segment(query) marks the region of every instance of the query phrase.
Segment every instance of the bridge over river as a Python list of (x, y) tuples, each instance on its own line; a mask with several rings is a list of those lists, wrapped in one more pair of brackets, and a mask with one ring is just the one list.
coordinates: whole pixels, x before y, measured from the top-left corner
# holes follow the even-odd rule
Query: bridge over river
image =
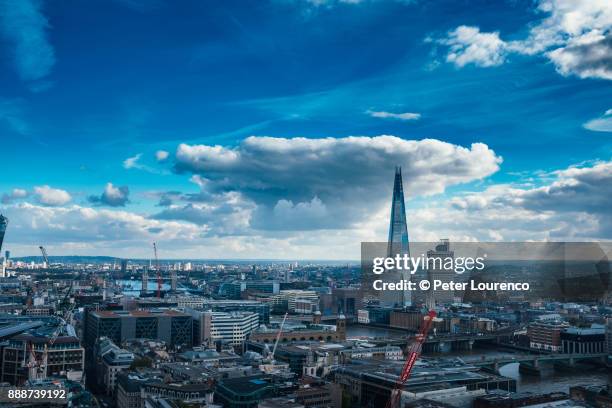
[(577, 362), (584, 361), (595, 362), (604, 365), (607, 358), (607, 353), (564, 354), (554, 353), (548, 354), (519, 354), (504, 356), (487, 357), (483, 356), (479, 359), (466, 360), (466, 364), (487, 368), (495, 372), (499, 372), (500, 367), (508, 364), (517, 363), (521, 364), (519, 368), (522, 373), (529, 374), (539, 374), (540, 364), (546, 362), (562, 363), (569, 367), (573, 367)]

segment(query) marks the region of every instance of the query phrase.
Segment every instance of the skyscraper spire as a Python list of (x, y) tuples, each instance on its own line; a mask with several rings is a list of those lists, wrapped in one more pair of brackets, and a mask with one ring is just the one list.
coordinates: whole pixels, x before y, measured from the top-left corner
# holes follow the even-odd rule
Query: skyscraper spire
[[(407, 227), (401, 168), (396, 165), (391, 210), (389, 233), (387, 255), (389, 257), (394, 257), (397, 255), (406, 255), (410, 256), (409, 247), (409, 241)], [(407, 305), (411, 303), (411, 293), (406, 290), (400, 292), (401, 298), (396, 300), (403, 305)], [(410, 281), (411, 274), (403, 270), (398, 272), (402, 280)]]
[(409, 242), (406, 218), (401, 167), (396, 166), (395, 175), (390, 220), (388, 244), (388, 256), (394, 256), (397, 254), (409, 254)]

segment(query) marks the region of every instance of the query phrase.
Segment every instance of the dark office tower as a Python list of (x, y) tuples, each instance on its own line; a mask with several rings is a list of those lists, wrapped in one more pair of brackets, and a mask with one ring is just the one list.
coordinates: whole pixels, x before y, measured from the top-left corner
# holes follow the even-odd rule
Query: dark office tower
[[(407, 227), (401, 167), (396, 167), (395, 172), (390, 221), (388, 244), (387, 256), (392, 257), (398, 255), (410, 254), (409, 249), (409, 241)], [(396, 300), (403, 305), (411, 303), (411, 295), (409, 291), (401, 291), (400, 298)], [(406, 271), (398, 271), (398, 274), (401, 279), (410, 280), (411, 274)]]
[(121, 267), (120, 271), (123, 276), (125, 274), (127, 270), (127, 266), (128, 260), (126, 259), (122, 259), (121, 262)]
[(4, 217), (1, 213), (0, 216), (0, 254), (1, 252), (2, 246), (6, 230), (8, 223), (8, 218)]
[(8, 251), (5, 251), (5, 259), (7, 262), (10, 258), (10, 251), (6, 250)]

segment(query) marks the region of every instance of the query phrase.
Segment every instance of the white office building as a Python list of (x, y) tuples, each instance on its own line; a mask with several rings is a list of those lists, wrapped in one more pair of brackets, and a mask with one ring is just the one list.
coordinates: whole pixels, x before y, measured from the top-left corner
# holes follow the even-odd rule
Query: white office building
[(194, 332), (196, 339), (196, 344), (205, 344), (221, 340), (229, 343), (233, 345), (242, 345), (250, 333), (259, 327), (259, 314), (251, 312), (219, 312), (205, 311), (190, 309), (185, 309), (186, 312), (191, 314), (194, 320)]

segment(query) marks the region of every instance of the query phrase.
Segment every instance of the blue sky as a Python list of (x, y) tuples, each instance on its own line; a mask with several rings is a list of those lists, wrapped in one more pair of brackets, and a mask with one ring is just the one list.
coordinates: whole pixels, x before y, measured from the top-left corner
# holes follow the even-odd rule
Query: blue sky
[[(3, 154), (2, 211), (12, 219), (5, 245), (19, 255), (31, 253), (43, 242), (57, 254), (94, 253), (133, 257), (148, 254), (151, 241), (160, 240), (176, 257), (356, 258), (360, 240), (384, 240), (394, 165), (406, 166), (410, 231), (414, 239), (610, 239), (612, 227), (604, 193), (612, 177), (612, 92), (612, 7), (607, 1), (354, 1), (298, 0), (182, 2), (128, 0), (109, 2), (0, 1), (0, 136)], [(574, 199), (581, 194), (599, 207)], [(453, 221), (434, 221), (437, 213)]]

